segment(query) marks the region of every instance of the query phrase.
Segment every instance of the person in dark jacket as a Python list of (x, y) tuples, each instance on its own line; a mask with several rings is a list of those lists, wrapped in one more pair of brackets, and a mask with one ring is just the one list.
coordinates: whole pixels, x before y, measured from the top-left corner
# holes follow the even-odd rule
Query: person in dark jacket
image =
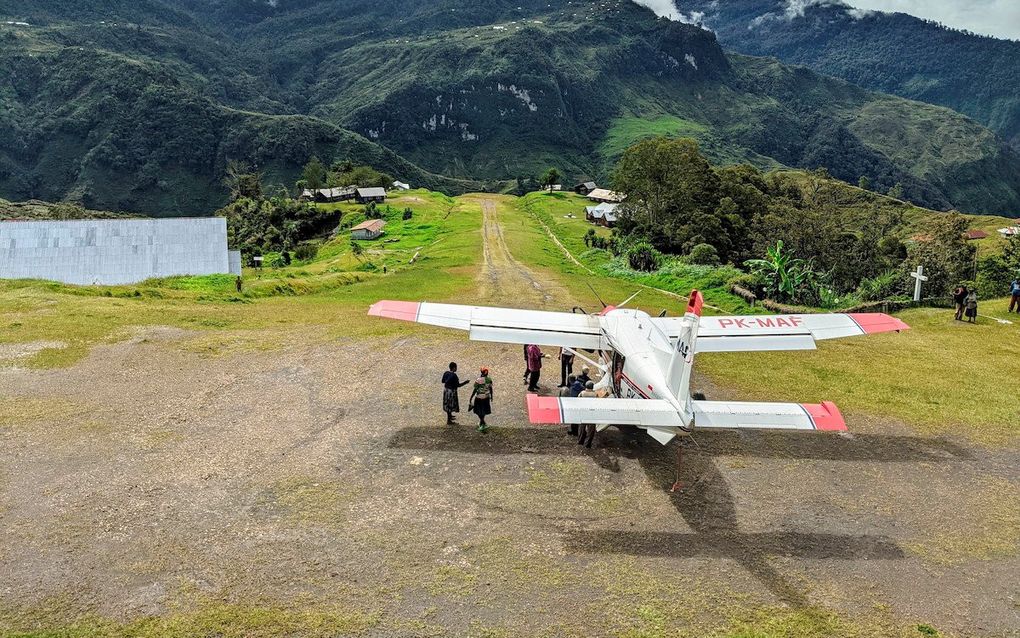
[(447, 416), (447, 424), (454, 424), (455, 420), (454, 413), (460, 412), (458, 389), (468, 384), (471, 380), (461, 382), (457, 373), (457, 364), (454, 362), (450, 362), (448, 371), (444, 372), (442, 379), (444, 389), (443, 394), (443, 409)]
[(568, 387), (568, 378), (573, 372), (574, 354), (560, 347), (559, 357), (561, 365), (561, 382), (559, 388)]
[(569, 391), (569, 397), (578, 397), (585, 388), (585, 382), (578, 376), (571, 385)]
[(488, 368), (483, 367), (480, 372), (480, 376), (475, 381), (469, 404), (469, 408), (479, 419), (478, 431), (483, 433), (487, 431), (487, 425), (484, 418), (491, 413), (491, 403), (493, 395), (493, 385)]
[[(558, 396), (561, 398), (568, 398), (575, 397), (578, 395), (573, 393), (573, 387), (576, 382), (576, 378), (573, 374), (567, 377), (566, 384), (560, 388)], [(569, 429), (569, 434), (572, 436), (577, 436), (578, 432), (578, 428), (577, 424), (570, 424)]]
[(953, 299), (956, 309), (955, 316), (955, 320), (960, 321), (963, 319), (965, 302), (968, 292), (967, 288), (960, 284), (953, 292)]

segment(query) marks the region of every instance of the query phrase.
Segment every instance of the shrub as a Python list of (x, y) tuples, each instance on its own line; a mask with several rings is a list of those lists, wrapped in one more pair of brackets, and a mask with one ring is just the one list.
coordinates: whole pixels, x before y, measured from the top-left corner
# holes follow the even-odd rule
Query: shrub
[(301, 261), (308, 261), (314, 259), (317, 255), (319, 248), (317, 244), (303, 243), (305, 244), (300, 244), (295, 248), (294, 255), (295, 258)]
[(409, 207), (403, 211), (402, 218), (405, 221), (412, 219), (413, 215), (413, 210)]
[(691, 250), (688, 256), (689, 263), (697, 265), (706, 265), (713, 266), (721, 264), (717, 249), (711, 245), (706, 243), (702, 243), (694, 246)]
[(628, 263), (632, 269), (645, 272), (651, 272), (658, 269), (660, 260), (659, 255), (649, 242), (639, 242), (629, 249), (627, 253)]
[(882, 301), (902, 296), (905, 291), (902, 271), (890, 270), (871, 278), (863, 280), (855, 293), (862, 301)]

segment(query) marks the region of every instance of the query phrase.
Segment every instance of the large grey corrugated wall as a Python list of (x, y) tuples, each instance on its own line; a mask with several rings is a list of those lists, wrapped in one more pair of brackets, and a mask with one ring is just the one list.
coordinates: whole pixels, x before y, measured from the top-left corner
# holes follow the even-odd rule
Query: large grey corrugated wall
[(73, 284), (103, 284), (110, 285), (134, 283), (150, 278), (177, 275), (200, 275), (229, 273), (226, 220), (222, 218), (181, 218), (177, 219), (156, 219), (0, 222), (0, 278), (13, 279), (31, 278), (52, 280)]

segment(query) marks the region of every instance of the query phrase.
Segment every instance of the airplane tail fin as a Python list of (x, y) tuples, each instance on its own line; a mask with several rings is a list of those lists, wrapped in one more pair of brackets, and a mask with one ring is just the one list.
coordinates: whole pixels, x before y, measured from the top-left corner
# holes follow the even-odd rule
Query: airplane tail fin
[(684, 324), (678, 335), (677, 343), (672, 354), (667, 375), (667, 382), (674, 395), (682, 401), (690, 401), (690, 385), (695, 351), (695, 347), (702, 309), (704, 303), (702, 294), (697, 290), (693, 290), (690, 295), (688, 304), (684, 317)]

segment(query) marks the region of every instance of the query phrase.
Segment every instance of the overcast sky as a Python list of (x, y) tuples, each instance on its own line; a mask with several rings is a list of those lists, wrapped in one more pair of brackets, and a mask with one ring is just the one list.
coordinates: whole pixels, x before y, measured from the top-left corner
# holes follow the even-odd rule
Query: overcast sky
[(860, 8), (887, 11), (896, 11), (939, 21), (949, 26), (995, 36), (1020, 40), (1020, 0), (846, 0), (847, 4)]

